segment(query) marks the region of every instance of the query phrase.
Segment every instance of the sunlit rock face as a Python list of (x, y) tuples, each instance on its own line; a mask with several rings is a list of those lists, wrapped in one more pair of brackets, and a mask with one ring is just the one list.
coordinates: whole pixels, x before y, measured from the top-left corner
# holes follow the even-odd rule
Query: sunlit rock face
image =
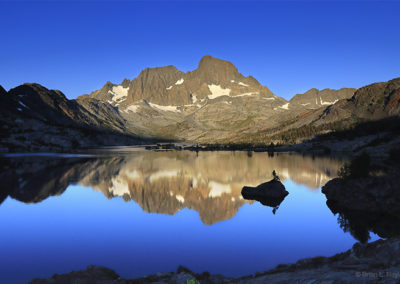
[(309, 90), (303, 94), (297, 94), (289, 101), (295, 104), (299, 104), (309, 109), (316, 109), (320, 107), (333, 104), (342, 99), (347, 99), (352, 97), (356, 89), (352, 88), (342, 88), (338, 90), (332, 89), (327, 89), (319, 90), (314, 88)]
[(282, 154), (270, 157), (265, 153), (255, 153), (250, 157), (244, 152), (202, 152), (198, 153), (187, 151), (155, 152), (151, 151), (137, 151), (126, 155), (120, 155), (80, 159), (21, 159), (8, 165), (2, 173), (2, 180), (7, 182), (11, 197), (27, 203), (33, 203), (40, 202), (50, 196), (62, 194), (69, 185), (75, 183), (90, 187), (101, 192), (109, 199), (119, 197), (128, 202), (133, 201), (139, 204), (144, 211), (151, 213), (159, 213), (172, 215), (185, 208), (192, 209), (198, 212), (203, 223), (209, 225), (232, 218), (243, 204), (250, 201), (243, 200), (241, 190), (243, 186), (255, 186), (271, 179), (273, 169), (277, 172), (283, 182), (289, 178), (296, 183), (305, 185), (312, 190), (316, 190), (331, 178), (335, 177), (337, 170), (341, 166), (341, 161), (328, 158), (314, 158), (305, 156)]
[(144, 69), (133, 81), (125, 80), (119, 85), (107, 82), (102, 89), (95, 91), (88, 95), (84, 95), (78, 98), (79, 103), (84, 98), (89, 98), (109, 103), (117, 109), (119, 113), (126, 121), (126, 130), (140, 135), (169, 138), (176, 138), (190, 141), (209, 142), (214, 142), (218, 140), (232, 140), (237, 131), (256, 132), (262, 128), (278, 126), (282, 121), (292, 118), (306, 109), (302, 104), (291, 104), (283, 98), (274, 95), (266, 86), (262, 86), (254, 77), (242, 75), (231, 62), (205, 55), (200, 61), (197, 69), (185, 73), (172, 66), (168, 66)]

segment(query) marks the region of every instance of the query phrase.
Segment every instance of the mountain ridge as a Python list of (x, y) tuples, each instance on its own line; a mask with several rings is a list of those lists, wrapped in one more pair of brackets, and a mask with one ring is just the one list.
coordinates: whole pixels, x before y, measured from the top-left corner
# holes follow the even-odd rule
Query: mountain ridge
[[(343, 129), (364, 120), (378, 119), (399, 115), (400, 103), (399, 78), (386, 82), (371, 84), (358, 89), (348, 88), (319, 90), (314, 88), (303, 94), (297, 94), (289, 101), (277, 96), (251, 76), (244, 77), (231, 62), (205, 55), (200, 61), (197, 69), (184, 73), (172, 65), (144, 69), (137, 78), (130, 80), (125, 78), (120, 84), (107, 83), (100, 89), (69, 101), (61, 91), (48, 89), (38, 84), (24, 84), (8, 91), (0, 88), (1, 111), (4, 133), (1, 145), (12, 148), (14, 144), (24, 147), (25, 140), (36, 139), (42, 147), (47, 143), (43, 137), (51, 140), (52, 147), (61, 141), (62, 127), (78, 129), (77, 137), (83, 137), (86, 133), (108, 131), (118, 135), (126, 137), (114, 143), (121, 145), (127, 139), (150, 138), (156, 140), (164, 139), (202, 143), (287, 143), (291, 141), (299, 142), (316, 134)], [(96, 134), (88, 141), (81, 143), (71, 137), (66, 138), (68, 146), (77, 145), (102, 144), (100, 135)], [(47, 136), (26, 134), (41, 131), (46, 132), (46, 125), (50, 125), (51, 133)], [(114, 138), (108, 140), (107, 145), (113, 144)], [(287, 135), (296, 135), (288, 140)]]
[(68, 100), (60, 90), (50, 90), (38, 84), (26, 83), (6, 92), (0, 90), (0, 120), (1, 124), (0, 139), (0, 152), (29, 151), (62, 151), (66, 149), (73, 149), (95, 147), (105, 145), (138, 144), (143, 143), (141, 139), (129, 131), (125, 126), (126, 122), (115, 108), (106, 102), (84, 97), (80, 100)]

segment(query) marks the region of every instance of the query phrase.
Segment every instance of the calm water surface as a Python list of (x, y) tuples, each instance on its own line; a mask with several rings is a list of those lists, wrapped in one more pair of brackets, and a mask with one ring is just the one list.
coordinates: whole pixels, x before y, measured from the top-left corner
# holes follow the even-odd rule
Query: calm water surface
[[(225, 152), (155, 152), (136, 149), (124, 153), (116, 151), (88, 156), (24, 156), (1, 158), (0, 224), (2, 229), (0, 236), (0, 283), (25, 283), (35, 277), (49, 277), (55, 273), (64, 273), (85, 268), (89, 264), (101, 265), (112, 268), (123, 277), (136, 277), (163, 271), (174, 271), (181, 264), (197, 272), (207, 271), (230, 276), (240, 276), (266, 270), (282, 263), (292, 263), (301, 258), (320, 255), (329, 256), (349, 249), (361, 236), (371, 241), (380, 238), (365, 227), (360, 232), (351, 228), (343, 216), (334, 215), (326, 204), (326, 199), (320, 190), (322, 185), (335, 176), (343, 161), (334, 159), (284, 154), (269, 157), (267, 153)], [(273, 169), (277, 172), (290, 194), (284, 200), (274, 215), (272, 208), (241, 197), (242, 186), (255, 186), (271, 179)]]

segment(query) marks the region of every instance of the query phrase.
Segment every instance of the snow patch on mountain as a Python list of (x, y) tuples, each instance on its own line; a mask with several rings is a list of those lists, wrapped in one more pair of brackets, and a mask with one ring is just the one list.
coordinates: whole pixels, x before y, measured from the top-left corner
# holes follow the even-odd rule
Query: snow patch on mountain
[(251, 96), (257, 95), (260, 93), (258, 92), (247, 92), (249, 93), (245, 93), (238, 95), (234, 96), (236, 97), (238, 97)]
[(237, 83), (242, 86), (244, 86), (248, 87), (249, 85), (242, 82)]
[(208, 95), (209, 100), (210, 99), (214, 99), (218, 97), (225, 96), (229, 96), (231, 91), (229, 88), (223, 89), (220, 85), (216, 85), (212, 84), (210, 85), (208, 85), (208, 87), (211, 93), (211, 95)]
[(178, 108), (178, 106), (171, 106), (173, 105), (168, 106), (164, 106), (152, 103), (148, 103), (151, 107), (162, 111), (179, 112), (181, 111)]
[(289, 103), (287, 103), (281, 106), (280, 107), (280, 108), (288, 110), (289, 108)]
[[(175, 81), (175, 85), (179, 85), (183, 84), (184, 80), (182, 77), (181, 79), (179, 79), (176, 83)], [(172, 85), (168, 87), (167, 86), (166, 90), (169, 90), (173, 88), (173, 85)]]
[(335, 101), (331, 102), (325, 101), (327, 102), (322, 101), (321, 97), (320, 99), (321, 105), (328, 105), (335, 104), (338, 100), (337, 98)]
[(184, 80), (183, 78), (179, 79), (175, 84), (175, 85), (179, 85), (183, 84)]
[(126, 98), (128, 94), (129, 87), (127, 88), (123, 88), (125, 87), (118, 85), (120, 86), (113, 86), (111, 91), (110, 89), (109, 93), (113, 96), (111, 101), (118, 102)]

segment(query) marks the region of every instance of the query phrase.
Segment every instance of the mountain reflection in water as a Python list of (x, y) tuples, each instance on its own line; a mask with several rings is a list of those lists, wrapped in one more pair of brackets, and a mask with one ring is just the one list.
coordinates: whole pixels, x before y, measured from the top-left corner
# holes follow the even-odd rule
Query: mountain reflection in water
[(128, 154), (120, 154), (86, 158), (28, 157), (24, 158), (2, 159), (1, 179), (6, 190), (1, 192), (0, 203), (8, 196), (26, 203), (37, 203), (51, 196), (62, 194), (70, 184), (80, 184), (101, 192), (109, 199), (119, 196), (126, 201), (135, 201), (146, 212), (172, 215), (184, 208), (194, 209), (198, 212), (203, 223), (209, 225), (232, 218), (246, 201), (241, 197), (241, 190), (244, 185), (255, 186), (271, 178), (271, 173), (274, 169), (283, 181), (290, 179), (299, 184), (303, 184), (312, 190), (320, 187), (333, 177), (341, 165), (341, 161), (329, 158), (314, 158), (307, 156), (281, 154), (270, 157), (265, 153), (254, 153), (251, 158), (244, 152), (234, 152), (203, 152), (198, 155), (190, 151), (171, 152), (135, 151)]

